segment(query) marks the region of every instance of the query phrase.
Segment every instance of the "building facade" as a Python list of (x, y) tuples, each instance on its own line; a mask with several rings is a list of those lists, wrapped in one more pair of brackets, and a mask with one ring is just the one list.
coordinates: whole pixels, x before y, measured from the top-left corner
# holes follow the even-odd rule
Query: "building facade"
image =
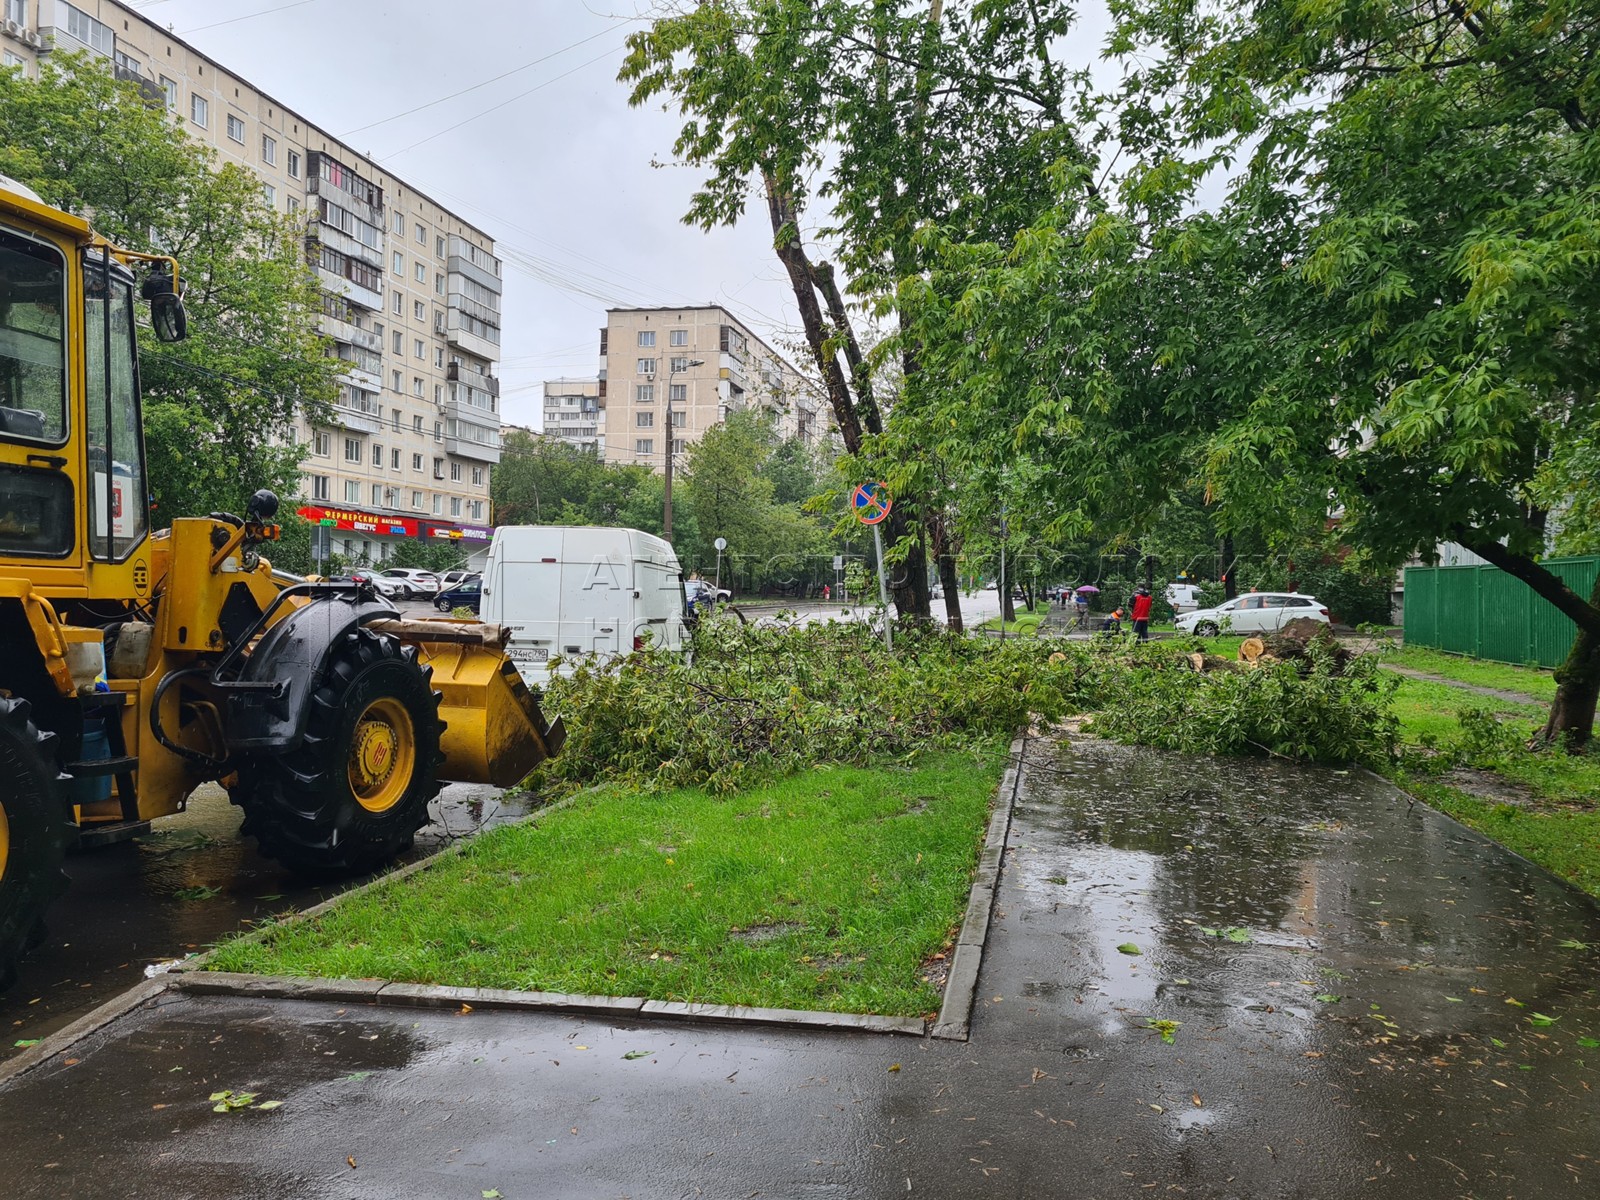
[(817, 391), (790, 363), (727, 310), (717, 305), (683, 308), (610, 308), (600, 341), (599, 401), (605, 462), (645, 465), (663, 472), (668, 452), (680, 457), (690, 445), (733, 412), (759, 410), (772, 415), (782, 436), (795, 436), (814, 446), (827, 434)]
[(547, 380), (543, 386), (543, 436), (583, 449), (593, 451), (604, 461), (603, 421), (604, 417), (598, 379), (578, 380)]
[(502, 444), (498, 381), (502, 271), (491, 237), (137, 12), (115, 0), (2, 0), (4, 63), (31, 72), (40, 57), (62, 49), (102, 56), (117, 77), (135, 84), (153, 104), (163, 104), (190, 136), (258, 175), (267, 205), (305, 221), (307, 258), (324, 289), (321, 328), (344, 367), (332, 425), (300, 428), (292, 434), (309, 448), (297, 510), (312, 521), (332, 525), (332, 550), (352, 560), (383, 561), (405, 540), (462, 543), (463, 557), (489, 540), (489, 478)]

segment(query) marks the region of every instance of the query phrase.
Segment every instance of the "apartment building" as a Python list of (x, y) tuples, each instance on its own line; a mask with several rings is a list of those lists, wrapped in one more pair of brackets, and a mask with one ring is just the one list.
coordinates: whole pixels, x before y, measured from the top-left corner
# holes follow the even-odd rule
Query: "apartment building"
[[(138, 86), (152, 104), (162, 104), (191, 136), (259, 175), (266, 204), (305, 221), (307, 259), (324, 288), (321, 327), (345, 368), (332, 424), (292, 431), (309, 450), (296, 508), (305, 518), (332, 524), (332, 549), (352, 559), (383, 561), (406, 539), (462, 542), (463, 558), (490, 538), (489, 477), (501, 451), (499, 382), (492, 369), (500, 356), (502, 269), (490, 236), (126, 5), (110, 0), (2, 0), (4, 63), (30, 72), (39, 58), (58, 50), (86, 51), (104, 58), (115, 75)], [(340, 124), (362, 124), (363, 112), (343, 112)]]
[(601, 331), (598, 391), (605, 461), (643, 465), (663, 472), (669, 447), (675, 457), (731, 413), (758, 409), (773, 415), (783, 436), (796, 436), (815, 446), (827, 433), (822, 400), (813, 386), (785, 359), (724, 307), (711, 305), (686, 308), (614, 308), (607, 311), (607, 324)]
[(600, 384), (597, 379), (577, 380), (560, 379), (545, 382), (543, 386), (543, 436), (583, 449), (594, 451), (604, 460), (603, 423), (603, 402), (600, 398)]

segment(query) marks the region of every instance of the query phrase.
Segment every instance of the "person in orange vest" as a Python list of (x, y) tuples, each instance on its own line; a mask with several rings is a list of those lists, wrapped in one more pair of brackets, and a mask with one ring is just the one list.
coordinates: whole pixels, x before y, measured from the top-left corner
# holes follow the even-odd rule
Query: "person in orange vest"
[(1134, 631), (1139, 641), (1148, 641), (1148, 630), (1153, 601), (1149, 588), (1141, 584), (1137, 589), (1131, 607), (1131, 612)]

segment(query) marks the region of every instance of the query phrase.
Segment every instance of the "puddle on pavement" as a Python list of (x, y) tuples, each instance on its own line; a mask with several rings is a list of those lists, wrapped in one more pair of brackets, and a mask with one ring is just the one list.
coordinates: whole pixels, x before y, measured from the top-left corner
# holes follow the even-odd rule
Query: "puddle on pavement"
[[(258, 854), (252, 840), (239, 837), (242, 815), (219, 786), (206, 785), (191, 796), (187, 812), (156, 822), (150, 834), (131, 842), (71, 854), (65, 867), (72, 884), (48, 914), (49, 938), (22, 963), (19, 981), (0, 1001), (0, 1043), (0, 1059), (20, 1051), (14, 1042), (42, 1037), (143, 978), (147, 965), (202, 951), (223, 935), (273, 915), (307, 907), (363, 880), (355, 879), (336, 886), (311, 884)], [(432, 822), (418, 833), (414, 848), (400, 861), (410, 861), (484, 829), (522, 818), (536, 805), (534, 796), (507, 796), (485, 785), (448, 785), (431, 805)]]
[(1196, 1036), (1269, 1039), (1275, 1049), (1319, 1060), (1333, 1042), (1358, 1049), (1385, 1071), (1397, 1055), (1467, 1062), (1504, 1073), (1557, 1073), (1559, 1087), (1600, 1085), (1600, 911), (1590, 898), (1482, 841), (1369, 776), (1257, 761), (1192, 759), (1085, 740), (1074, 748), (1030, 744), (1024, 793), (1007, 851), (1004, 887), (1022, 891), (1026, 938), (1040, 941), (1028, 979), (1011, 985), (1033, 1004), (1051, 1007), (1093, 1030), (1091, 1044), (1157, 1037), (1154, 1021), (1177, 1021), (1177, 1039), (1193, 1047)]

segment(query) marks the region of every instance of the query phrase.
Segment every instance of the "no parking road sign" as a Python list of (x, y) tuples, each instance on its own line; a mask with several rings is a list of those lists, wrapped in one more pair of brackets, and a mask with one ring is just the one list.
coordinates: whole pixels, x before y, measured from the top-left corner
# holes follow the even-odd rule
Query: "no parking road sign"
[(888, 516), (892, 507), (892, 501), (886, 485), (877, 481), (870, 481), (859, 486), (852, 495), (852, 506), (861, 523), (868, 525), (876, 525)]

